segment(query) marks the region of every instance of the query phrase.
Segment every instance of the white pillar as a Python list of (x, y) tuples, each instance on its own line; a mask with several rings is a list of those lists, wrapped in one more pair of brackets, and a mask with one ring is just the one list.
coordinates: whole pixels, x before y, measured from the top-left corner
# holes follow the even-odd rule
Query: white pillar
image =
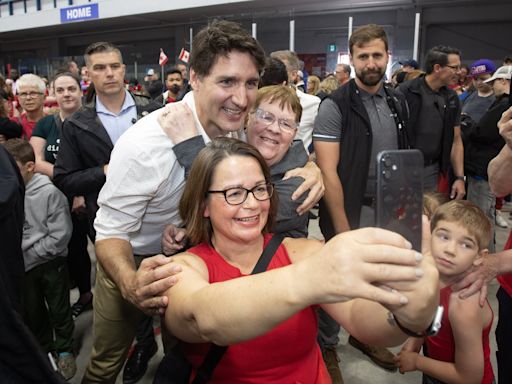
[(417, 61), (418, 59), (418, 52), (419, 38), (420, 18), (420, 13), (416, 13), (415, 16), (415, 22), (414, 39), (413, 58), (413, 59)]
[(351, 16), (349, 16), (348, 23), (348, 38), (349, 40), (352, 33), (353, 27), (353, 17)]
[(290, 27), (289, 46), (289, 50), (291, 51), (295, 51), (294, 42), (295, 44), (295, 22), (294, 20), (290, 20)]
[(189, 29), (189, 48), (190, 52), (191, 52), (193, 48), (192, 43), (193, 45), (193, 29), (191, 26)]
[(252, 37), (255, 39), (257, 39), (257, 23), (254, 23), (253, 21), (252, 26)]

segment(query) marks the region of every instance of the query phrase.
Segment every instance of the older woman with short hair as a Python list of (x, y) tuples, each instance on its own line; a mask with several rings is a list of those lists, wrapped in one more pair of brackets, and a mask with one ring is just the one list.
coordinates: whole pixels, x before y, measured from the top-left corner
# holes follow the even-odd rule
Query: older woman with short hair
[(23, 136), (28, 140), (31, 138), (33, 129), (39, 120), (44, 117), (43, 109), (45, 97), (46, 86), (43, 80), (39, 76), (32, 74), (25, 74), (18, 79), (17, 83), (17, 95), (20, 105), (23, 110), (19, 118), (19, 122), (23, 129)]

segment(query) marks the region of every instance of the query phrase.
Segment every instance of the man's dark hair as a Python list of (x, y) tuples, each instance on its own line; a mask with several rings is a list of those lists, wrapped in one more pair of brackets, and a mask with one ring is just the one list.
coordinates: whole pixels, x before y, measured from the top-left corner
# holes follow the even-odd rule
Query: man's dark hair
[(280, 85), (288, 82), (288, 75), (287, 70), (285, 65), (282, 61), (276, 58), (267, 57), (265, 63), (264, 72), (260, 79), (259, 88), (271, 85)]
[(179, 74), (182, 79), (182, 74), (180, 70), (178, 68), (174, 67), (173, 67), (165, 73), (165, 77), (166, 78), (162, 79), (166, 81), (168, 76), (172, 74)]
[(377, 39), (381, 39), (384, 43), (386, 52), (388, 49), (388, 41), (386, 33), (383, 27), (375, 24), (367, 24), (369, 25), (364, 25), (356, 29), (351, 35), (349, 39), (349, 48), (350, 54), (353, 54), (353, 47), (355, 46), (359, 47), (372, 41)]
[(265, 56), (264, 51), (259, 42), (237, 23), (223, 20), (215, 20), (199, 32), (193, 39), (193, 48), (190, 57), (190, 66), (200, 77), (209, 75), (212, 68), (220, 56), (227, 57), (231, 51), (236, 51), (248, 54), (252, 56), (253, 61), (260, 73), (263, 69), (265, 64)]
[(441, 66), (446, 66), (448, 63), (448, 55), (453, 54), (460, 56), (460, 50), (452, 47), (440, 45), (431, 48), (427, 54), (425, 61), (425, 68), (426, 74), (431, 74), (434, 69), (434, 65), (438, 64)]
[(119, 49), (113, 44), (109, 42), (96, 42), (89, 45), (86, 49), (84, 53), (84, 60), (87, 67), (91, 64), (89, 59), (91, 55), (97, 53), (112, 52), (116, 52), (119, 56), (121, 63), (123, 63), (122, 55)]

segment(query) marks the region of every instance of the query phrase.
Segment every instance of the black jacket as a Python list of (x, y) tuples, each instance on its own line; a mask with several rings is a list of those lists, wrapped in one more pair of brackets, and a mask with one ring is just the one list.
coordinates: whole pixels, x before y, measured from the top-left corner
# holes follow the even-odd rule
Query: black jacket
[(487, 168), (488, 164), (501, 150), (506, 143), (500, 134), (498, 129), (497, 124), (501, 117), (502, 113), (506, 111), (509, 107), (508, 94), (504, 94), (496, 99), (492, 106), (487, 111), (476, 125), (475, 129), (469, 133), (466, 141), (467, 149), (465, 152), (464, 167), (467, 175), (476, 176), (487, 178)]
[[(453, 90), (443, 87), (438, 91), (445, 100), (445, 109), (442, 136), (442, 145), (440, 163), (440, 171), (446, 171), (450, 166), (450, 156), (453, 143), (454, 133), (454, 126), (457, 119), (457, 113), (460, 103), (457, 95)], [(404, 82), (397, 89), (398, 93), (402, 94), (406, 99), (409, 109), (409, 128), (408, 130), (411, 148), (416, 148), (416, 138), (414, 134), (421, 110), (422, 106), (422, 97), (421, 88), (422, 84), (425, 80), (424, 76)]]
[(24, 218), (24, 183), (14, 159), (9, 155), (4, 147), (0, 144), (0, 242), (1, 246), (0, 259), (0, 382), (10, 384), (27, 383), (64, 384), (65, 382), (58, 374), (54, 372), (47, 357), (32, 334), (26, 326), (22, 317), (22, 282), (25, 275), (23, 257), (21, 247)]
[[(343, 187), (345, 212), (351, 228), (358, 228), (361, 209), (367, 182), (372, 150), (372, 129), (368, 115), (357, 89), (356, 82), (352, 79), (346, 84), (336, 90), (329, 96), (338, 106), (342, 115), (342, 134), (340, 148), (340, 156), (337, 170)], [(385, 91), (398, 115), (402, 127), (397, 127), (398, 148), (403, 149), (409, 148), (407, 113), (407, 107), (403, 98), (398, 96), (392, 89), (385, 85)], [(329, 239), (335, 235), (329, 212), (323, 200), (320, 201), (320, 227), (325, 238)]]
[[(113, 145), (109, 136), (96, 113), (94, 97), (93, 101), (85, 105), (63, 122), (63, 131), (61, 135), (58, 155), (55, 163), (53, 179), (55, 185), (69, 197), (78, 196), (84, 196), (90, 227), (90, 235), (94, 236), (93, 222), (98, 208), (97, 201), (98, 195), (106, 179), (103, 169), (104, 165), (109, 163)], [(133, 95), (137, 110), (137, 119), (162, 106), (152, 102), (147, 97)]]

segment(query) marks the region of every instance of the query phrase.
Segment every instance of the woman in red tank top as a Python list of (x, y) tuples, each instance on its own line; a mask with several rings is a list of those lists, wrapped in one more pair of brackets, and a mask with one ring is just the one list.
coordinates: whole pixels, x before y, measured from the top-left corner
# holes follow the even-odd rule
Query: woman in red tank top
[[(192, 378), (211, 344), (230, 346), (214, 370), (210, 383), (331, 383), (316, 341), (316, 318), (314, 309), (318, 304), (360, 340), (377, 345), (397, 345), (405, 340), (405, 334), (388, 319), (390, 311), (406, 327), (418, 332), (428, 327), (437, 304), (437, 281), (435, 268), (430, 258), (422, 258), (401, 236), (384, 230), (371, 228), (354, 231), (335, 237), (325, 245), (315, 240), (286, 238), (281, 244), (265, 272), (250, 275), (265, 245), (272, 236), (269, 234), (276, 210), (276, 200), (265, 160), (254, 147), (235, 139), (217, 138), (199, 153), (192, 167), (180, 205), (180, 213), (185, 221), (189, 238), (195, 246), (185, 253), (174, 257), (183, 270), (177, 275), (178, 283), (167, 291), (170, 302), (165, 314), (165, 323), (174, 335), (187, 343), (183, 351), (193, 367)], [(380, 288), (384, 283), (397, 290)]]

